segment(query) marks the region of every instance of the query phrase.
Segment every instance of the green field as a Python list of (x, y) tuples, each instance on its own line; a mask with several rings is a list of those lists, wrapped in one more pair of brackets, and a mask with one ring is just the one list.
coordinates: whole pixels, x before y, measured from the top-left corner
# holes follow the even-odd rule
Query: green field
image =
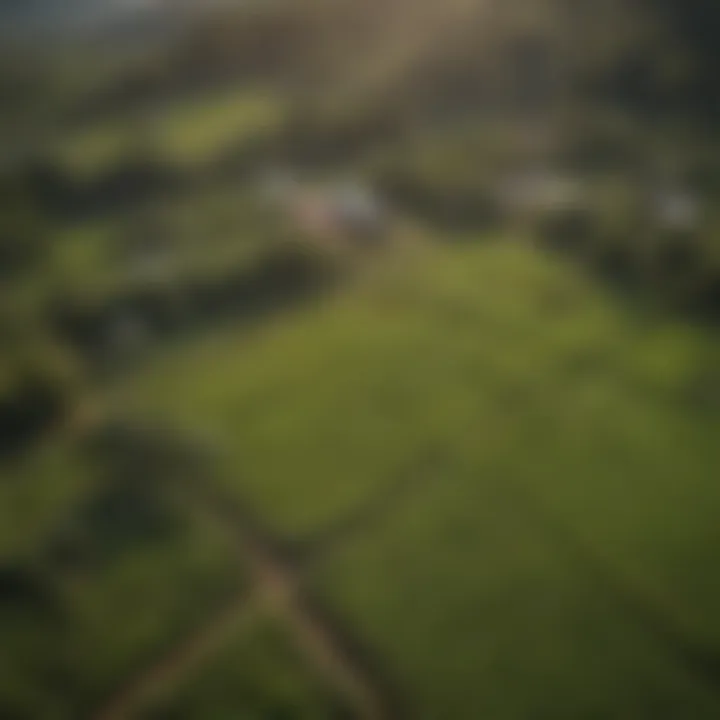
[[(241, 524), (255, 517), (267, 535), (308, 553), (299, 569), (310, 589), (369, 654), (401, 695), (411, 717), (674, 717), (716, 717), (713, 660), (720, 643), (720, 588), (713, 574), (719, 494), (716, 481), (720, 411), (716, 371), (720, 347), (713, 333), (624, 304), (563, 261), (540, 254), (530, 243), (510, 235), (464, 237), (460, 243), (434, 244), (430, 233), (410, 232), (411, 243), (383, 251), (335, 296), (285, 313), (250, 332), (227, 325), (182, 340), (99, 388), (105, 414), (131, 433), (102, 450), (61, 437), (13, 468), (2, 485), (2, 555), (24, 602), (3, 611), (7, 640), (1, 653), (4, 711), (31, 708), (39, 716), (73, 717), (107, 701), (136, 676), (142, 677), (212, 624), (228, 600), (257, 581), (244, 570)], [(302, 645), (288, 652), (282, 613), (268, 635), (251, 617), (244, 632), (230, 631), (215, 651), (168, 681), (153, 717), (233, 717), (246, 702), (248, 716), (334, 717), (335, 683), (313, 669)], [(68, 271), (103, 279), (98, 288), (123, 287), (123, 274), (100, 254), (86, 259), (96, 271), (82, 271), (81, 253), (114, 247), (88, 230), (63, 245)], [(208, 485), (197, 497), (178, 492), (187, 473)], [(197, 272), (191, 246), (177, 245), (178, 266)], [(212, 222), (214, 203), (197, 198), (197, 221)], [(231, 515), (202, 505), (215, 492)], [(238, 226), (251, 216), (238, 209)]]
[(234, 89), (208, 97), (194, 98), (173, 102), (166, 108), (154, 109), (128, 117), (113, 118), (74, 133), (58, 142), (56, 152), (60, 161), (80, 177), (90, 177), (110, 168), (124, 157), (150, 153), (155, 157), (180, 167), (200, 166), (220, 157), (223, 151), (235, 150), (276, 130), (284, 117), (281, 102), (270, 93), (260, 89)]
[[(527, 717), (540, 710), (553, 717), (673, 717), (685, 706), (691, 717), (714, 717), (719, 709), (704, 672), (690, 656), (718, 646), (720, 587), (713, 577), (718, 493), (716, 484), (718, 404), (711, 390), (718, 342), (701, 331), (627, 311), (564, 264), (541, 257), (522, 243), (485, 241), (481, 244), (416, 250), (402, 267), (391, 260), (345, 297), (271, 326), (249, 345), (243, 336), (222, 335), (162, 360), (118, 393), (136, 414), (204, 438), (221, 460), (221, 482), (238, 498), (248, 498), (276, 533), (320, 543), (313, 577), (319, 590), (392, 669), (423, 717)], [(402, 497), (383, 501), (400, 482), (407, 486)]]

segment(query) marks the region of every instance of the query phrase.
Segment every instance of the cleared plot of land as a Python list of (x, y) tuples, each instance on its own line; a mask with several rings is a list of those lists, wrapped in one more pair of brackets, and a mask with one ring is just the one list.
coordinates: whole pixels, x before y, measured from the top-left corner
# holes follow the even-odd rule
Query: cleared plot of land
[[(221, 336), (172, 359), (163, 359), (122, 393), (133, 409), (202, 436), (219, 455), (222, 482), (248, 499), (275, 530), (312, 539), (329, 556), (318, 564), (317, 581), (361, 637), (365, 634), (427, 717), (524, 717), (541, 711), (553, 716), (676, 717), (683, 707), (693, 717), (717, 716), (715, 653), (720, 635), (716, 612), (720, 597), (715, 561), (720, 490), (713, 480), (720, 453), (717, 448), (716, 341), (701, 333), (629, 314), (567, 268), (512, 243), (421, 251), (402, 268), (391, 265), (346, 297), (273, 326), (248, 345), (242, 337)], [(405, 487), (402, 498), (390, 492), (400, 483)]]

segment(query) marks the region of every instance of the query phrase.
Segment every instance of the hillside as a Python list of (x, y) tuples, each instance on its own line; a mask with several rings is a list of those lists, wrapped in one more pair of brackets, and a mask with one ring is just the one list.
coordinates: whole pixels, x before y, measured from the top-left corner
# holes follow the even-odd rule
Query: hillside
[(30, 34), (1, 53), (0, 284), (0, 718), (14, 720), (455, 719), (617, 718), (691, 720), (720, 717), (720, 641), (717, 520), (720, 406), (720, 146), (714, 122), (714, 10), (703, 1), (318, 0), (144, 5), (39, 1), (1, 11), (52, 35)]
[[(487, 239), (479, 246), (409, 248), (342, 296), (273, 323), (254, 338), (231, 328), (157, 356), (142, 372), (109, 388), (104, 411), (119, 417), (77, 456), (91, 451), (90, 506), (81, 487), (25, 512), (23, 554), (50, 569), (64, 609), (58, 618), (27, 606), (27, 621), (97, 640), (96, 630), (84, 629), (83, 613), (112, 612), (118, 621), (143, 603), (145, 635), (124, 633), (113, 663), (116, 690), (171, 661), (167, 653), (181, 653), (177, 671), (163, 670), (152, 692), (123, 702), (170, 703), (182, 717), (202, 717), (210, 706), (227, 718), (246, 703), (289, 703), (291, 717), (304, 717), (304, 699), (330, 709), (337, 700), (359, 709), (374, 692), (381, 716), (394, 717), (401, 705), (409, 717), (530, 717), (540, 708), (551, 714), (650, 717), (713, 717), (719, 712), (712, 661), (718, 637), (713, 537), (719, 499), (716, 490), (718, 400), (707, 384), (720, 349), (716, 338), (671, 322), (635, 317), (560, 262), (545, 259), (522, 243)], [(291, 676), (312, 670), (311, 690), (280, 691), (274, 661), (251, 673), (231, 652), (232, 645), (246, 643), (257, 611), (290, 640)], [(223, 565), (227, 542), (244, 558), (240, 596), (256, 603), (270, 565), (309, 598), (299, 607), (260, 593), (260, 608), (243, 620), (243, 603), (225, 617), (222, 587), (233, 588), (232, 565)], [(92, 655), (69, 666), (62, 644), (45, 650), (43, 664), (69, 674), (73, 686), (102, 671), (88, 697), (113, 698), (113, 678)], [(70, 565), (56, 565), (58, 529), (80, 521), (111, 490), (122, 501), (104, 523), (86, 525)], [(52, 480), (34, 462), (3, 486), (7, 508)], [(198, 633), (213, 633), (216, 621), (228, 629), (212, 641), (213, 673), (202, 672), (205, 654), (181, 650)], [(193, 585), (185, 620), (161, 612), (168, 591)], [(32, 661), (18, 678), (39, 703), (49, 690)], [(344, 674), (319, 659), (330, 645), (346, 664)], [(82, 693), (55, 705), (60, 717), (72, 717)], [(219, 685), (231, 667), (252, 686)], [(146, 508), (125, 530), (120, 508)], [(27, 633), (18, 634), (13, 653), (29, 653)], [(93, 538), (95, 560), (80, 550)], [(204, 536), (190, 534), (195, 522), (206, 528)], [(108, 625), (106, 644), (120, 642)]]

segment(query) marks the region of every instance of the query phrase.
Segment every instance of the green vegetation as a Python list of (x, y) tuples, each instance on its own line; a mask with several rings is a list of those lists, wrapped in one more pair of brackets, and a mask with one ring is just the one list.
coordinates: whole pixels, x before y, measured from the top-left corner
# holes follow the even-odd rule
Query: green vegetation
[(405, 474), (418, 484), (403, 503), (372, 516), (318, 570), (318, 582), (380, 654), (387, 655), (427, 717), (488, 713), (498, 717), (527, 717), (534, 707), (572, 715), (629, 713), (649, 717), (689, 703), (695, 718), (718, 712), (711, 695), (664, 633), (713, 647), (718, 637), (712, 542), (719, 500), (716, 486), (718, 399), (710, 392), (718, 341), (672, 323), (631, 316), (564, 266), (544, 260), (522, 245), (493, 243), (484, 247), (421, 252), (401, 270), (391, 267), (347, 298), (268, 330), (247, 349), (242, 339), (223, 336), (160, 363), (120, 391), (136, 410), (190, 433), (202, 430), (223, 459), (224, 482), (285, 534), (322, 538), (345, 524)]
[[(713, 96), (717, 54), (700, 18), (713, 16), (703, 0), (658, 3), (658, 10), (622, 0), (577, 10), (558, 0), (519, 3), (419, 0), (378, 3), (316, 0), (207, 10), (166, 34), (109, 34), (102, 62), (93, 44), (1, 53), (0, 94), (7, 108), (0, 189), (0, 716), (9, 720), (142, 717), (231, 720), (242, 718), (716, 718), (720, 713), (720, 584), (717, 573), (720, 445), (720, 249), (716, 203), (720, 182)], [(375, 232), (357, 232), (358, 203), (377, 197)]]
[[(403, 687), (408, 688), (415, 718), (494, 716), (498, 718), (528, 718), (540, 712), (556, 717), (597, 717), (672, 718), (685, 713), (694, 718), (715, 717), (718, 707), (712, 684), (651, 626), (649, 619), (633, 612), (622, 596), (574, 545), (574, 533), (553, 526), (508, 485), (514, 481), (508, 461), (457, 458), (436, 468), (435, 485), (338, 554), (322, 570), (320, 583), (380, 656), (387, 658)], [(525, 476), (531, 463), (544, 461), (535, 454), (525, 457)], [(607, 533), (615, 518), (609, 513), (602, 520)], [(639, 583), (637, 576), (619, 582)], [(709, 569), (696, 567), (702, 575)]]
[(179, 166), (201, 166), (218, 158), (223, 151), (240, 149), (243, 143), (253, 142), (277, 129), (282, 118), (281, 102), (263, 89), (242, 91), (233, 90), (211, 96), (169, 103), (167, 107), (139, 112), (137, 117), (123, 117), (110, 119), (92, 128), (83, 130), (59, 143), (58, 154), (60, 161), (73, 173), (81, 177), (91, 177), (112, 168), (113, 164), (130, 155), (150, 153), (154, 158)]
[(148, 483), (163, 466), (131, 467), (140, 457), (127, 449), (125, 465), (87, 447), (68, 447), (63, 442), (22, 463), (2, 484), (3, 530), (0, 558), (0, 599), (3, 645), (0, 651), (1, 703), (3, 715), (68, 718), (87, 714), (119, 685), (135, 676), (138, 666), (148, 664), (179, 639), (188, 627), (199, 622), (239, 589), (243, 573), (234, 545), (224, 532), (200, 514), (190, 514), (172, 501), (172, 494)]
[(150, 711), (144, 716), (149, 720), (160, 720), (164, 718), (181, 718), (185, 720), (203, 720), (210, 717), (222, 720), (240, 717), (255, 718), (290, 717), (300, 720), (316, 720), (339, 717), (336, 703), (305, 666), (289, 639), (266, 621), (260, 621), (249, 629), (239, 629), (237, 638), (228, 642), (228, 647), (202, 669), (197, 676), (178, 689), (171, 701)]
[(58, 294), (74, 294), (99, 297), (116, 295), (135, 284), (151, 281), (186, 284), (193, 278), (217, 275), (231, 268), (241, 268), (259, 252), (277, 240), (277, 229), (262, 213), (252, 193), (245, 188), (230, 184), (203, 192), (181, 193), (130, 213), (125, 217), (114, 216), (72, 224), (59, 234), (55, 251), (46, 273), (46, 285)]

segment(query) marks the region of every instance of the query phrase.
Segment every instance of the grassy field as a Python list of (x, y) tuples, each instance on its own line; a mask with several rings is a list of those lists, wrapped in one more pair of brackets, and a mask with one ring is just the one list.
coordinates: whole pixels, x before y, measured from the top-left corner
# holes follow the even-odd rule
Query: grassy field
[(58, 230), (52, 253), (38, 282), (60, 294), (111, 295), (150, 279), (171, 281), (182, 286), (184, 281), (220, 273), (234, 267), (240, 268), (272, 241), (274, 227), (259, 207), (251, 189), (228, 183), (208, 190), (171, 195), (163, 201), (154, 203), (152, 208), (122, 215), (111, 215), (69, 223)]
[(198, 166), (217, 158), (222, 152), (239, 148), (243, 142), (252, 141), (276, 129), (283, 116), (283, 109), (277, 98), (262, 90), (242, 90), (234, 89), (203, 98), (191, 98), (170, 103), (168, 107), (151, 111), (139, 116), (113, 119), (79, 131), (59, 141), (57, 148), (58, 157), (67, 167), (81, 177), (93, 176), (125, 157), (150, 152), (157, 158), (174, 165), (189, 167)]
[(711, 685), (646, 624), (646, 618), (631, 610), (625, 599), (563, 535), (558, 538), (503, 487), (508, 472), (504, 463), (479, 463), (460, 458), (439, 468), (437, 484), (334, 557), (321, 569), (318, 582), (377, 653), (394, 669), (396, 681), (407, 690), (412, 717), (427, 718), (490, 716), (496, 718), (561, 717), (706, 718), (717, 716), (718, 702)]
[[(713, 567), (719, 494), (714, 478), (718, 461), (717, 341), (700, 331), (626, 310), (567, 266), (510, 241), (418, 250), (402, 268), (391, 262), (346, 296), (266, 329), (252, 344), (225, 334), (160, 362), (120, 391), (125, 403), (139, 414), (203, 437), (221, 457), (222, 482), (239, 497), (249, 498), (272, 528), (285, 535), (315, 540), (323, 550), (314, 575), (317, 586), (390, 664), (423, 717), (490, 716), (520, 718), (541, 710), (551, 716), (677, 717), (678, 707), (691, 708), (691, 717), (714, 717), (719, 707), (691, 650), (714, 648), (720, 637), (716, 611), (720, 590)], [(404, 500), (392, 490), (406, 485)]]
[[(257, 517), (265, 532), (309, 550), (309, 584), (399, 686), (413, 717), (661, 717), (716, 717), (713, 659), (720, 644), (720, 587), (714, 571), (720, 494), (715, 483), (720, 402), (717, 339), (705, 330), (628, 307), (567, 265), (512, 237), (469, 237), (448, 245), (417, 244), (387, 252), (336, 297), (281, 315), (252, 332), (226, 326), (179, 343), (105, 389), (103, 403), (110, 414), (127, 418), (137, 440), (154, 428), (166, 428), (179, 452), (188, 441), (213, 460), (199, 471), (204, 480)], [(4, 645), (1, 653), (3, 712), (31, 709), (39, 717), (72, 717), (103, 701), (208, 623), (247, 580), (234, 535), (216, 517), (174, 502), (173, 482), (185, 472), (173, 457), (134, 467), (142, 452), (132, 445), (103, 451), (59, 439), (10, 469), (0, 486)], [(168, 688), (168, 699), (151, 717), (231, 717), (245, 701), (249, 716), (292, 710), (294, 718), (334, 716), (335, 708), (306, 661), (286, 646), (284, 630), (266, 631), (250, 623), (247, 631)], [(79, 285), (105, 263), (111, 276), (111, 235), (101, 244), (91, 228), (61, 250)], [(209, 223), (223, 203), (197, 199), (197, 222)], [(193, 269), (192, 247), (178, 254)]]

